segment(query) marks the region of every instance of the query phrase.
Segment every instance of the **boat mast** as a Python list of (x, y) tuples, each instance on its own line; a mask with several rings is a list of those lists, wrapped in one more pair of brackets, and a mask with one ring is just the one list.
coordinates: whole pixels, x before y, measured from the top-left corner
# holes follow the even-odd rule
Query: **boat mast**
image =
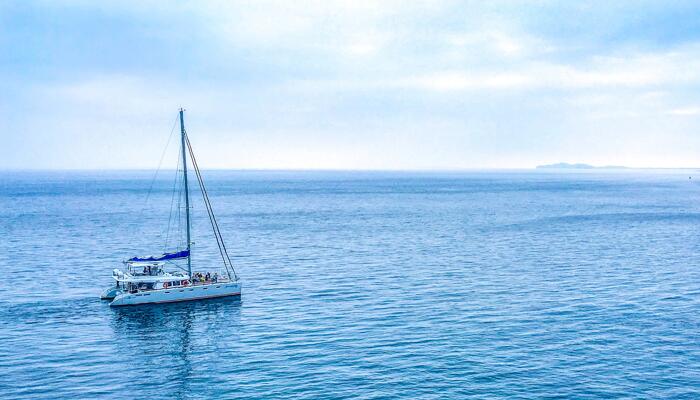
[(188, 186), (188, 181), (186, 157), (186, 135), (184, 125), (184, 109), (180, 108), (179, 113), (181, 132), (181, 146), (184, 182), (184, 190), (186, 214), (186, 235), (188, 256), (187, 257), (187, 263), (189, 279), (192, 279), (191, 258), (191, 244), (190, 221), (189, 191)]

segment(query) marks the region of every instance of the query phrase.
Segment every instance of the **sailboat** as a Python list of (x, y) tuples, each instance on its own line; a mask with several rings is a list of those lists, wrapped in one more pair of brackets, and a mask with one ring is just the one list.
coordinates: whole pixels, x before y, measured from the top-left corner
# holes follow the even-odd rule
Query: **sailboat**
[[(233, 267), (212, 209), (202, 176), (184, 127), (184, 110), (180, 108), (179, 112), (182, 173), (182, 180), (184, 200), (186, 241), (183, 248), (155, 256), (140, 256), (132, 257), (124, 261), (125, 269), (114, 269), (112, 274), (115, 284), (104, 290), (101, 295), (102, 299), (111, 301), (109, 306), (121, 306), (188, 301), (241, 295), (242, 283)], [(191, 247), (192, 243), (191, 230), (190, 199), (187, 164), (188, 153), (201, 191), (203, 200), (214, 234), (223, 265), (221, 272), (210, 272), (198, 267), (193, 274)], [(186, 259), (186, 268), (177, 264)]]

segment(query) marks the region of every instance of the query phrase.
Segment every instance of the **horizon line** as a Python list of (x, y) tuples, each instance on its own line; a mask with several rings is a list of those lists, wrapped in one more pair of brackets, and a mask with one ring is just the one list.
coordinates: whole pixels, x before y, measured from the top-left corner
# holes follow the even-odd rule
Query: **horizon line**
[[(621, 172), (632, 170), (691, 170), (700, 169), (700, 167), (609, 167), (606, 166), (598, 167), (593, 166), (589, 168), (566, 168), (544, 167), (536, 166), (534, 167), (482, 167), (460, 168), (216, 168), (202, 168), (202, 170), (211, 171), (267, 172), (453, 172), (488, 171), (559, 171), (585, 172), (592, 171)], [(158, 170), (163, 171), (175, 171), (176, 169), (170, 168), (55, 168), (0, 168), (0, 172), (97, 172), (101, 171), (110, 172), (122, 172), (154, 171)]]

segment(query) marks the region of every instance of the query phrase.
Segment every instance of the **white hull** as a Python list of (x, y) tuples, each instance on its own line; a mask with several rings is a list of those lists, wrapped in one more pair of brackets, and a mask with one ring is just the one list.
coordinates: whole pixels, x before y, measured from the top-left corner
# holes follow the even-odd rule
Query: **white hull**
[(124, 293), (118, 294), (110, 304), (110, 306), (120, 306), (188, 301), (212, 298), (232, 296), (240, 296), (242, 287), (241, 282), (221, 282), (217, 283), (204, 284), (155, 290), (143, 291), (136, 293)]

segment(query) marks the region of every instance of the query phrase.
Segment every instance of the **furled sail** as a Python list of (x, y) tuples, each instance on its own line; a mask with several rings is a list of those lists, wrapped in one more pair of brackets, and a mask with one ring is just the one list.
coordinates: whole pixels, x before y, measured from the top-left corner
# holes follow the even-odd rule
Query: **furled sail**
[(133, 262), (156, 261), (160, 261), (178, 259), (187, 258), (191, 252), (188, 250), (182, 250), (177, 252), (171, 253), (163, 253), (162, 255), (158, 256), (138, 257), (134, 257), (126, 261)]

